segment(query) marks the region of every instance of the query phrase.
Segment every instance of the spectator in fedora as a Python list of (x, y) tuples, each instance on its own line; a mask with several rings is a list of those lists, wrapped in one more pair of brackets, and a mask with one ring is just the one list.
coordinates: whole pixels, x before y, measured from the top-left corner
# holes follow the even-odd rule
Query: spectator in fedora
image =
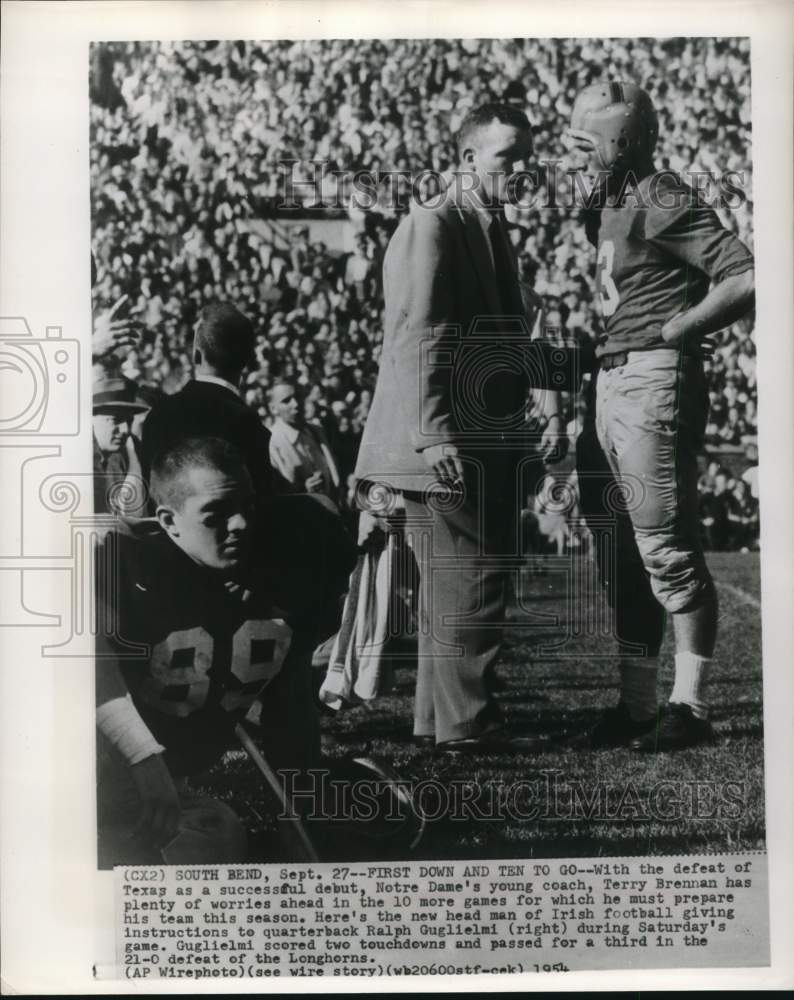
[[(123, 378), (107, 378), (96, 383), (93, 399), (93, 441), (94, 513), (138, 513), (143, 499), (141, 466), (138, 451), (138, 442), (130, 428), (134, 418), (148, 409), (147, 403), (136, 397), (135, 383)], [(126, 483), (126, 488), (120, 485)]]

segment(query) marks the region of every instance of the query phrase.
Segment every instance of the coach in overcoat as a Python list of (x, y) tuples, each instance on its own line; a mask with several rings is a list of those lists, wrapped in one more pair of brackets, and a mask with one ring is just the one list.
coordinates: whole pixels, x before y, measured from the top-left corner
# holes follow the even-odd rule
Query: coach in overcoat
[[(407, 541), (414, 549), (420, 575), (419, 656), (414, 725), (415, 742), (454, 751), (530, 749), (531, 742), (509, 735), (484, 680), (501, 647), (508, 572), (518, 561), (518, 512), (526, 447), (525, 416), (529, 392), (550, 382), (528, 351), (530, 333), (503, 211), (527, 170), (532, 144), (530, 125), (522, 111), (492, 103), (469, 113), (457, 134), (460, 165), (444, 192), (414, 206), (393, 235), (384, 260), (385, 328), (379, 375), (356, 466), (361, 506), (377, 510), (394, 491), (405, 497)], [(541, 448), (546, 457), (562, 457), (565, 437), (556, 392), (547, 392), (541, 404), (546, 416)]]

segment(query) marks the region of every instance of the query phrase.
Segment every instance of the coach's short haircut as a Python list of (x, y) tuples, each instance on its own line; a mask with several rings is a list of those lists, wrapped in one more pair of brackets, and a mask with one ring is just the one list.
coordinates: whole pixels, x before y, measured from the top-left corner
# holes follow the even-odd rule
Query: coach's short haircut
[(219, 371), (232, 373), (241, 372), (254, 358), (255, 334), (253, 324), (240, 310), (230, 303), (221, 302), (206, 306), (201, 313), (195, 336), (194, 349), (201, 352), (202, 360)]
[(167, 506), (179, 511), (191, 492), (187, 481), (189, 471), (200, 468), (215, 470), (235, 478), (245, 479), (249, 474), (242, 454), (229, 442), (213, 437), (190, 437), (181, 440), (153, 458), (150, 476), (150, 492), (157, 506)]
[(472, 139), (478, 131), (495, 121), (522, 129), (531, 130), (531, 124), (526, 114), (517, 107), (504, 103), (492, 102), (473, 109), (466, 114), (457, 132), (456, 139), (458, 154), (461, 158), (464, 150), (471, 145)]

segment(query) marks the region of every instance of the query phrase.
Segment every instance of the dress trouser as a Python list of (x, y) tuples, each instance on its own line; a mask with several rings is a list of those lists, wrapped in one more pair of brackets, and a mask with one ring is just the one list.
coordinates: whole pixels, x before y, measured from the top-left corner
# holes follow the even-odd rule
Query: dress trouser
[(503, 635), (509, 561), (520, 555), (517, 511), (522, 490), (515, 454), (494, 448), (491, 453), (469, 454), (465, 460), (466, 486), (460, 493), (405, 494), (405, 535), (419, 568), (418, 657), (414, 730), (415, 735), (435, 735), (438, 742), (478, 735), (501, 724), (501, 712), (485, 689), (484, 674), (500, 652)]

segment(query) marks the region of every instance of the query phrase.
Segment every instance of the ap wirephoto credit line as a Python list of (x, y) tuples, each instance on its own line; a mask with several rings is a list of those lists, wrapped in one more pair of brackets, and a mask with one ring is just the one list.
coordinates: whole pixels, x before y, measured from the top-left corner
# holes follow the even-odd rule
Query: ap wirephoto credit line
[[(84, 972), (87, 992), (184, 988), (249, 991), (266, 979), (445, 984), (452, 975), (538, 984), (627, 971), (767, 970), (775, 964), (774, 867), (767, 855), (770, 749), (764, 741), (769, 556), (764, 476), (774, 450), (762, 436), (763, 239), (757, 234), (756, 41), (747, 33), (670, 32), (538, 37), (502, 26), (501, 36), (321, 37), (231, 27), (213, 38), (197, 9), (194, 29), (102, 32), (77, 44), (86, 86), (80, 127), (88, 172), (84, 306), (91, 334), (2, 305), (2, 460), (20, 491), (6, 506), (16, 534), (0, 553), (4, 634), (29, 641), (63, 693), (68, 672), (90, 666), (81, 713), (56, 711), (56, 740), (95, 741), (89, 802), (74, 798), (86, 883), (94, 886), (95, 937)], [(44, 571), (69, 584), (59, 604), (35, 588)], [(89, 448), (93, 467), (82, 471), (69, 442)]]

